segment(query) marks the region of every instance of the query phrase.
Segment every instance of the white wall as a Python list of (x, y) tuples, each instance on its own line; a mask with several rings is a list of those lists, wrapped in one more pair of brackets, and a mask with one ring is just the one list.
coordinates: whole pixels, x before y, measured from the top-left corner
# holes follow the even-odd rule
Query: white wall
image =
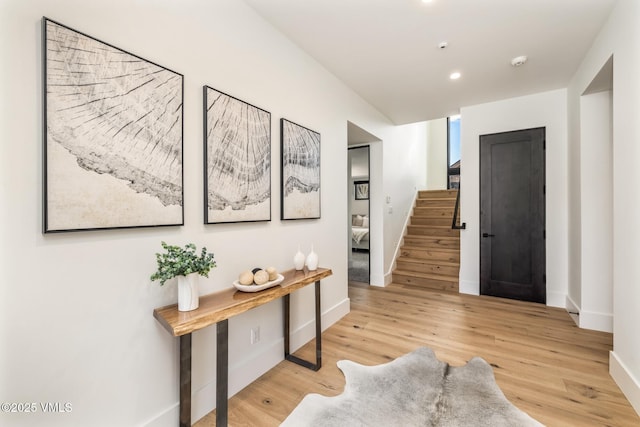
[(612, 139), (612, 94), (610, 90), (597, 93), (582, 95), (580, 103), (581, 127), (580, 160), (580, 182), (581, 244), (580, 249), (581, 282), (578, 302), (573, 301), (569, 292), (570, 306), (575, 308), (579, 314), (578, 319), (580, 327), (608, 332), (613, 332), (613, 224)]
[(461, 160), (464, 165), (461, 169), (461, 221), (467, 222), (467, 229), (461, 231), (461, 254), (460, 287), (462, 293), (479, 294), (479, 178), (479, 135), (540, 127), (546, 127), (546, 152), (545, 157), (546, 179), (546, 237), (547, 305), (564, 307), (567, 291), (567, 208), (567, 181), (566, 166), (567, 162), (566, 113), (566, 90), (558, 90), (533, 95), (462, 108), (461, 113)]
[[(568, 97), (568, 118), (569, 163), (572, 185), (569, 191), (574, 192), (584, 165), (580, 165), (581, 137), (580, 129), (581, 117), (580, 99), (585, 90), (609, 58), (613, 55), (613, 319), (614, 344), (610, 359), (610, 373), (638, 413), (640, 413), (640, 340), (637, 335), (640, 322), (640, 264), (637, 259), (640, 252), (640, 191), (640, 170), (637, 165), (640, 157), (640, 123), (637, 118), (640, 107), (640, 4), (635, 0), (620, 0), (572, 79), (567, 91)], [(579, 226), (570, 228), (571, 251), (573, 260), (581, 239)], [(573, 205), (569, 222), (574, 223), (580, 221), (580, 210)], [(580, 276), (571, 275), (572, 287), (581, 286)]]
[(412, 210), (417, 190), (422, 189), (426, 179), (426, 170), (423, 165), (426, 157), (426, 122), (417, 123), (397, 127), (400, 134), (398, 143), (392, 146), (384, 144), (383, 167), (384, 173), (383, 198), (371, 200), (372, 221), (374, 225), (374, 209), (381, 208), (384, 219), (384, 277), (382, 283), (377, 271), (371, 270), (371, 285), (388, 285), (391, 281), (391, 275), (409, 214)]
[[(73, 409), (69, 414), (0, 414), (0, 424), (13, 426), (130, 425), (174, 426), (177, 421), (178, 387), (178, 340), (170, 336), (152, 316), (153, 308), (176, 302), (176, 285), (169, 283), (162, 287), (149, 281), (161, 240), (177, 244), (193, 242), (214, 252), (219, 266), (202, 283), (202, 294), (229, 287), (239, 272), (253, 266), (272, 265), (280, 269), (290, 268), (298, 245), (307, 253), (313, 244), (322, 265), (333, 269), (333, 276), (323, 281), (322, 312), (325, 329), (348, 311), (347, 280), (347, 119), (358, 123), (384, 140), (372, 148), (372, 162), (379, 171), (370, 181), (378, 191), (371, 196), (382, 219), (383, 194), (391, 194), (398, 211), (387, 215), (377, 225), (381, 244), (371, 262), (377, 262), (377, 280), (381, 281), (397, 236), (399, 219), (420, 177), (418, 172), (406, 176), (406, 170), (417, 170), (424, 139), (421, 126), (396, 127), (256, 15), (245, 3), (234, 0), (149, 1), (5, 0), (0, 3), (0, 50), (2, 54), (0, 112), (0, 343), (0, 402), (70, 402)], [(185, 226), (42, 235), (42, 64), (41, 19), (43, 15), (184, 74), (184, 184)], [(272, 112), (272, 222), (203, 226), (202, 222), (202, 86), (206, 84)], [(279, 219), (279, 120), (282, 116), (322, 133), (322, 219), (284, 222)], [(282, 359), (281, 303), (275, 302), (230, 320), (230, 390), (236, 392)], [(215, 327), (194, 334), (193, 379), (193, 420), (210, 411), (215, 400)], [(293, 347), (312, 338), (313, 291), (309, 287), (293, 296)], [(250, 327), (261, 325), (261, 342), (250, 346)]]
[(447, 176), (448, 172), (447, 157), (447, 118), (427, 121), (427, 171), (426, 185), (425, 189), (430, 190), (439, 190), (447, 188)]

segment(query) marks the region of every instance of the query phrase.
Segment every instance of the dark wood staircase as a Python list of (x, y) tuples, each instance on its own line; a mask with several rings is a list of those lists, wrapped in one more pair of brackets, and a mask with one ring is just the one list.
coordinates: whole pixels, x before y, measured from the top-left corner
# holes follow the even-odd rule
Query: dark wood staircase
[(435, 191), (419, 191), (399, 256), (396, 260), (396, 267), (392, 273), (394, 283), (413, 285), (441, 291), (459, 293), (459, 272), (460, 250), (459, 230), (451, 228), (454, 209), (456, 200), (457, 190), (437, 190)]

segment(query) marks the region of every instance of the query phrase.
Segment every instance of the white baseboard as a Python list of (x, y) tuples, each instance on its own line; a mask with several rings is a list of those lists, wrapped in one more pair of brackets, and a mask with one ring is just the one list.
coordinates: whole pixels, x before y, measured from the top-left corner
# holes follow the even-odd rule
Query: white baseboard
[[(284, 357), (283, 347), (284, 339), (280, 338), (266, 346), (263, 350), (252, 355), (235, 364), (229, 363), (229, 379), (228, 390), (231, 397), (282, 361)], [(192, 423), (196, 422), (215, 408), (216, 392), (216, 382), (212, 381), (197, 390), (192, 390)], [(179, 413), (179, 403), (175, 403), (153, 418), (141, 425), (145, 427), (173, 427), (178, 423)], [(325, 330), (350, 312), (350, 300), (347, 298), (325, 311), (322, 315), (322, 329)], [(291, 333), (290, 350), (295, 351), (315, 337), (315, 322), (311, 320)]]
[[(573, 321), (578, 327), (580, 326), (580, 322), (579, 317), (580, 309), (578, 306), (568, 294), (566, 297), (566, 305), (565, 307)], [(576, 314), (571, 314), (573, 313), (578, 313)]]
[(581, 310), (579, 318), (579, 326), (582, 328), (605, 332), (613, 333), (613, 315), (611, 314), (590, 312), (591, 311)]
[(377, 275), (371, 274), (370, 279), (370, 286), (384, 287), (386, 284), (387, 279), (386, 275)]
[(144, 422), (139, 426), (150, 427), (175, 427), (179, 420), (179, 403), (175, 403), (151, 419), (146, 422)]
[[(459, 279), (459, 293), (474, 295), (480, 295), (480, 286), (479, 282), (475, 281)], [(565, 294), (563, 293), (551, 292), (547, 294), (547, 306), (565, 308)]]
[[(582, 310), (574, 300), (568, 295), (565, 298), (565, 307), (574, 321), (580, 328), (600, 331), (604, 332), (613, 333), (613, 314), (590, 312), (592, 311)], [(577, 314), (570, 314), (572, 313), (579, 313)]]
[[(254, 354), (238, 363), (235, 364), (230, 360), (228, 371), (228, 396), (231, 397), (263, 374), (283, 360), (283, 350), (284, 340), (281, 338), (272, 343), (261, 351)], [(198, 390), (192, 390), (192, 423), (194, 423), (215, 409), (216, 395), (216, 383), (215, 380), (206, 384)], [(216, 363), (213, 359), (211, 363)]]
[(566, 293), (554, 292), (547, 292), (546, 299), (546, 305), (552, 307), (562, 308), (566, 308)]
[(391, 284), (393, 278), (392, 273), (386, 273), (384, 277), (384, 285), (385, 287)]
[(623, 362), (618, 357), (614, 351), (611, 351), (609, 361), (609, 372), (612, 377), (636, 412), (640, 415), (640, 383), (631, 373)]
[[(392, 283), (392, 274), (394, 269), (396, 265), (396, 261), (399, 257), (404, 240), (404, 236), (406, 235), (408, 226), (409, 225), (418, 196), (418, 190), (416, 190), (413, 197), (413, 200), (410, 206), (411, 206), (405, 217), (404, 223), (402, 228), (402, 232), (395, 246), (394, 253), (392, 259), (391, 265), (387, 271), (383, 276), (383, 285), (380, 287), (386, 287)], [(371, 283), (372, 286), (381, 286), (376, 283)]]
[(479, 295), (479, 283), (475, 281), (463, 280), (459, 280), (459, 293), (474, 295)]
[[(315, 338), (315, 324), (314, 320), (311, 320), (292, 332), (290, 339), (290, 348), (292, 352), (295, 351), (311, 340)], [(325, 311), (322, 315), (322, 330), (325, 330), (349, 313), (350, 309), (350, 300), (347, 298)], [(281, 342), (279, 351), (282, 352), (283, 344)], [(281, 355), (280, 360), (283, 360), (282, 353)], [(270, 366), (267, 370), (272, 368)]]

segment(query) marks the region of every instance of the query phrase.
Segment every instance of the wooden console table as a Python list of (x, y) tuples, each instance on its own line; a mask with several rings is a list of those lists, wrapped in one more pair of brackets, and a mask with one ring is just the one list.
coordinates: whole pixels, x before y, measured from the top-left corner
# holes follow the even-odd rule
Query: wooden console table
[[(179, 427), (191, 427), (191, 333), (216, 323), (217, 333), (216, 376), (216, 423), (217, 427), (226, 426), (228, 421), (228, 319), (232, 317), (284, 296), (284, 355), (286, 359), (313, 370), (318, 370), (321, 366), (321, 331), (320, 280), (333, 274), (330, 269), (320, 268), (314, 271), (305, 270), (290, 270), (283, 272), (284, 279), (282, 283), (274, 287), (256, 293), (245, 293), (232, 288), (206, 295), (200, 297), (199, 309), (187, 312), (178, 311), (177, 304), (155, 309), (154, 316), (172, 335), (180, 338), (180, 404)], [(295, 291), (315, 282), (316, 362), (312, 363), (298, 358), (289, 353), (290, 333), (290, 294)]]

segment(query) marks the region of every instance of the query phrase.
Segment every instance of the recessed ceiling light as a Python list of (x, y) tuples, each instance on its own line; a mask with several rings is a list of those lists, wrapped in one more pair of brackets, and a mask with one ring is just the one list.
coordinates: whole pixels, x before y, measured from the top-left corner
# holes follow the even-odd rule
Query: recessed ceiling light
[(461, 77), (461, 73), (459, 72), (455, 72), (451, 73), (450, 76), (449, 76), (451, 80), (456, 80), (460, 78)]
[(511, 65), (515, 67), (518, 67), (526, 63), (527, 59), (528, 59), (527, 56), (526, 56), (522, 55), (524, 56), (519, 56), (512, 59), (511, 61)]
[(428, 3), (432, 3), (433, 0), (422, 0), (422, 2), (426, 4)]

